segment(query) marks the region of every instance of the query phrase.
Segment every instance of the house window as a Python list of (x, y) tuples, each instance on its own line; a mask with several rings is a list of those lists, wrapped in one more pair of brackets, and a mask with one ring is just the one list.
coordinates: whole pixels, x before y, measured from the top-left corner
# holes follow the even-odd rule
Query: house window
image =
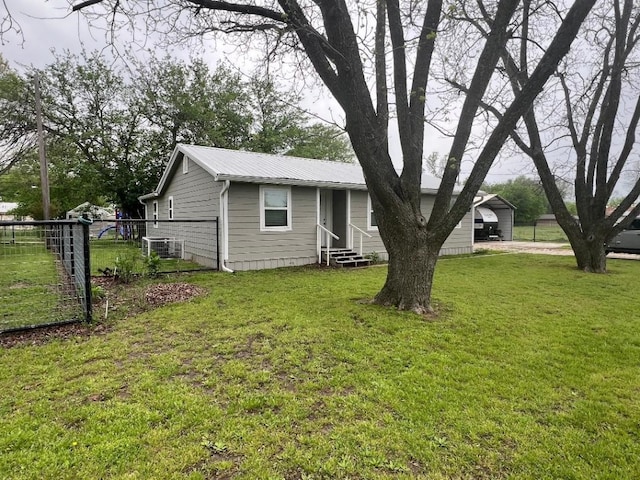
[(367, 229), (370, 230), (378, 230), (378, 226), (377, 221), (375, 217), (375, 213), (373, 210), (372, 204), (370, 196), (368, 196), (367, 209)]
[(291, 187), (272, 187), (260, 186), (260, 227), (262, 231), (287, 231), (292, 229), (291, 222)]
[(152, 216), (153, 214), (153, 226), (154, 228), (158, 228), (158, 203), (157, 201), (153, 201)]
[(182, 159), (182, 170), (183, 174), (184, 174), (188, 173), (189, 169), (189, 159), (185, 154)]
[(168, 197), (168, 218), (169, 220), (173, 220), (174, 218), (174, 200), (172, 196)]

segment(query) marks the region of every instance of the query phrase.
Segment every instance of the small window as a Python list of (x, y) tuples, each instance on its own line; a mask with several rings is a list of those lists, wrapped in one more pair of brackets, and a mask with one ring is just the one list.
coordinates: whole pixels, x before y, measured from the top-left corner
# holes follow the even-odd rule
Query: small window
[(168, 218), (169, 220), (173, 220), (174, 218), (174, 200), (172, 196), (168, 197)]
[(291, 222), (291, 189), (288, 187), (266, 187), (260, 186), (260, 228), (264, 231), (287, 231), (292, 229)]
[(183, 174), (187, 174), (189, 170), (189, 159), (185, 154), (182, 159), (182, 170)]
[(158, 228), (158, 203), (157, 201), (153, 201), (153, 226), (154, 228)]
[(370, 230), (378, 230), (378, 226), (376, 216), (375, 218), (375, 213), (373, 210), (372, 204), (370, 196), (368, 196), (367, 209), (367, 229)]

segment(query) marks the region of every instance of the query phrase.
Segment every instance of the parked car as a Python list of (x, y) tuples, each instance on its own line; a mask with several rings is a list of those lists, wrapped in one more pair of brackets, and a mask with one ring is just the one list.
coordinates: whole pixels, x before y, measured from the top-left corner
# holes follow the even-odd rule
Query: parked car
[(606, 253), (614, 252), (615, 253), (625, 253), (640, 254), (640, 217), (633, 220), (633, 221), (629, 227), (621, 232), (608, 243), (605, 247)]

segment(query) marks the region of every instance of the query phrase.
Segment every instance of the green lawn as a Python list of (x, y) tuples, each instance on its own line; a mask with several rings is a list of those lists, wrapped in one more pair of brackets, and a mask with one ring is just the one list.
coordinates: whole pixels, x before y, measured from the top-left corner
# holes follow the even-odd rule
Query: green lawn
[(365, 304), (384, 283), (385, 267), (354, 270), (295, 269), (231, 274), (216, 273), (181, 275), (178, 281), (190, 281), (207, 289), (208, 294), (184, 304), (175, 304), (115, 322), (108, 334), (0, 350), (0, 450), (0, 479), (214, 479), (381, 479), (385, 478), (466, 479), (632, 479), (640, 472), (640, 318), (637, 314), (638, 262), (610, 260), (608, 275), (588, 275), (575, 270), (572, 257), (511, 255), (446, 258), (439, 263), (434, 294), (442, 315), (435, 320)]
[(513, 240), (520, 241), (560, 242), (568, 242), (566, 235), (559, 225), (539, 225), (537, 226), (514, 226), (513, 236)]

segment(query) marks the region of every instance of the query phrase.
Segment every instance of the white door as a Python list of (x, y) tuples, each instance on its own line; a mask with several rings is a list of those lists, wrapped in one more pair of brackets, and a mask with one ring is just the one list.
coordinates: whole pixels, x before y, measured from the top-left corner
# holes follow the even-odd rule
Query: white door
[[(331, 232), (333, 228), (332, 209), (332, 191), (328, 190), (320, 190), (320, 224), (325, 228)], [(321, 236), (322, 240), (322, 246), (324, 247), (331, 246), (331, 242), (332, 238), (325, 233)], [(329, 237), (329, 243), (327, 246), (327, 237)]]

